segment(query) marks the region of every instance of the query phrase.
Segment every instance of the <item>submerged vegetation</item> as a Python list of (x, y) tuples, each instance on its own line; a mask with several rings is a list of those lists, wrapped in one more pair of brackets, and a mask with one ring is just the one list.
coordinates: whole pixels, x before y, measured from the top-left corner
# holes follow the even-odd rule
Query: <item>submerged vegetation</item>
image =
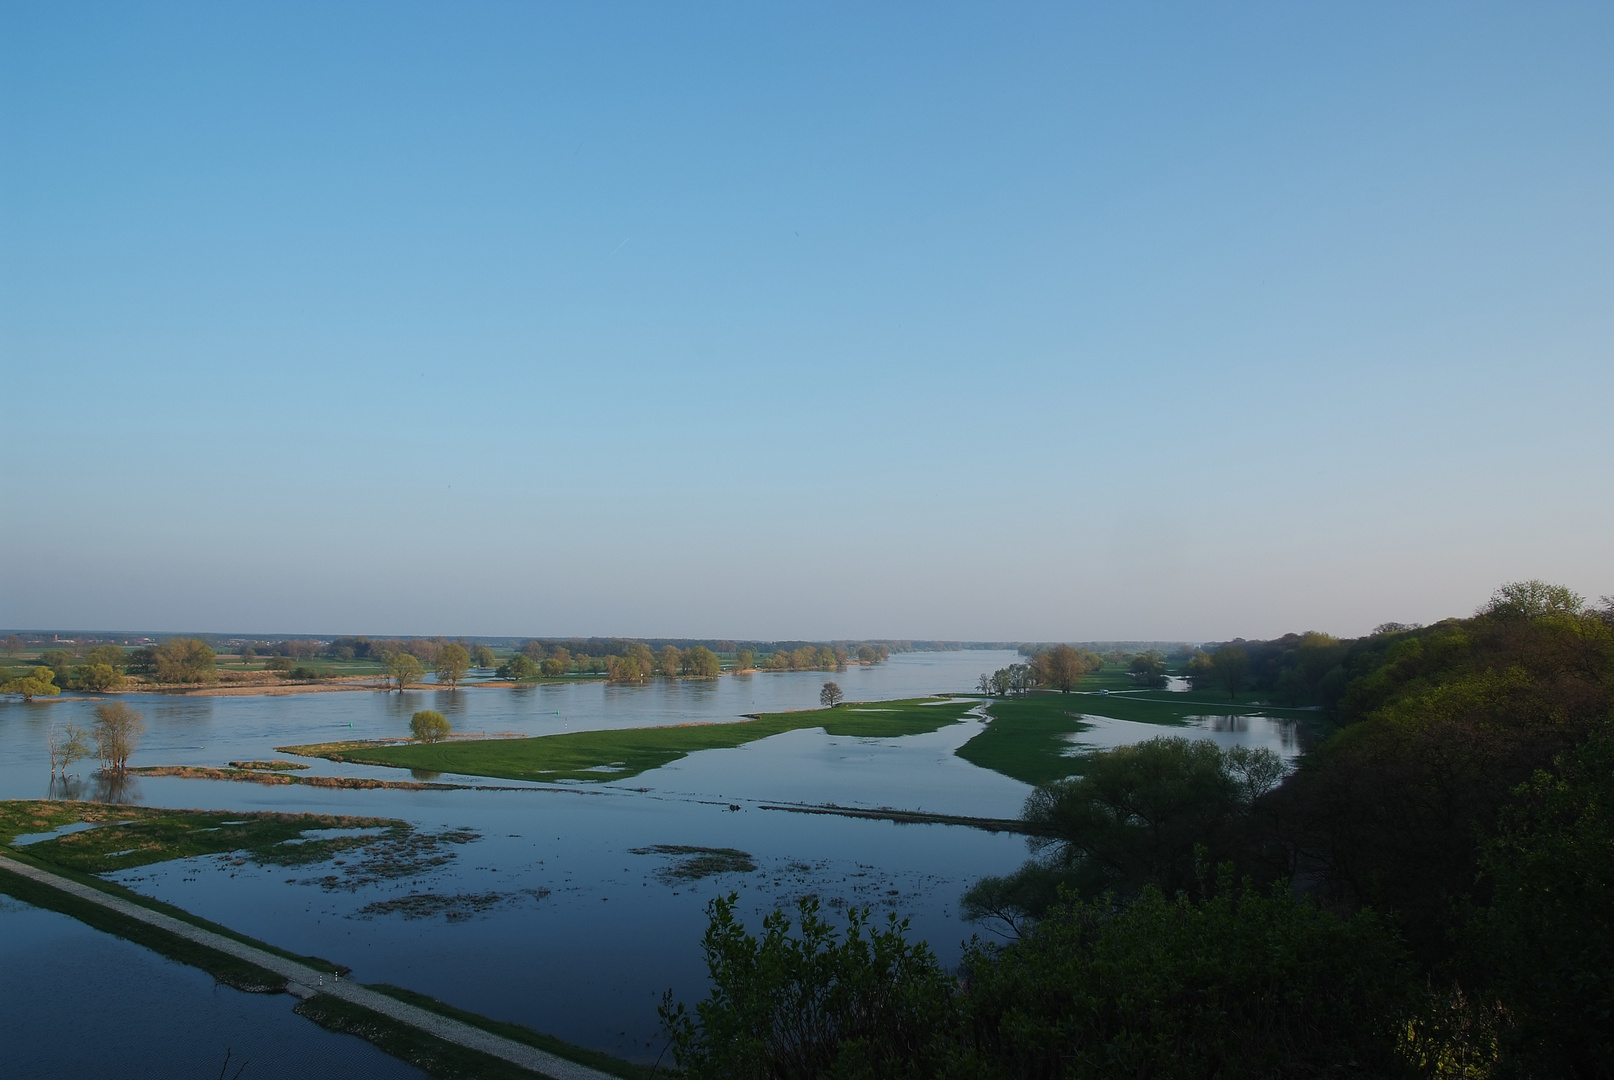
[(724, 873), (752, 873), (757, 868), (749, 853), (730, 848), (714, 848), (685, 845), (658, 844), (647, 847), (630, 849), (632, 854), (668, 856), (678, 860), (658, 871), (657, 876), (666, 882), (692, 881)]
[[(381, 835), (405, 836), (414, 832), (407, 824), (391, 819), (313, 814), (170, 810), (89, 803), (0, 802), (0, 841), (10, 844), (23, 832), (46, 832), (81, 823), (96, 827), (36, 841), (23, 848), (30, 856), (57, 866), (88, 873), (102, 874), (179, 858), (239, 852), (244, 857), (264, 864), (299, 865), (330, 859), (336, 854), (376, 842)], [(370, 830), (371, 834), (323, 838), (306, 834), (327, 830)]]
[(833, 736), (894, 737), (933, 731), (960, 719), (978, 703), (969, 699), (928, 698), (880, 703), (869, 707), (845, 704), (829, 709), (767, 714), (736, 722), (574, 732), (528, 738), (451, 741), (403, 746), (382, 744), (340, 743), (279, 747), (278, 751), (347, 762), (528, 781), (599, 781), (629, 778), (700, 750), (736, 747), (787, 731), (820, 727)]

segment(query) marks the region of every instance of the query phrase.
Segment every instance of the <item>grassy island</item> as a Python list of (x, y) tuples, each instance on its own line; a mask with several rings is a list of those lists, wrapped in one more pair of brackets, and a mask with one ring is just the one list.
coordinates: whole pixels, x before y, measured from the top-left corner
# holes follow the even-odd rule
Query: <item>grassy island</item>
[(1164, 691), (1096, 692), (1062, 693), (1040, 690), (1025, 695), (988, 699), (991, 720), (985, 730), (958, 749), (957, 755), (972, 763), (1036, 786), (1081, 773), (1086, 757), (1072, 754), (1069, 736), (1092, 727), (1084, 717), (1097, 717), (1166, 726), (1182, 726), (1192, 717), (1209, 716), (1255, 715), (1300, 719), (1317, 717), (1315, 712), (1214, 700), (1217, 695), (1207, 691), (1176, 693)]
[(527, 738), (450, 741), (429, 744), (331, 743), (276, 748), (282, 752), (364, 764), (529, 781), (604, 781), (630, 778), (700, 750), (731, 748), (796, 729), (821, 728), (833, 736), (894, 737), (932, 732), (957, 721), (980, 702), (964, 698), (925, 698), (873, 703), (845, 703), (834, 708), (758, 715), (738, 722), (572, 732)]

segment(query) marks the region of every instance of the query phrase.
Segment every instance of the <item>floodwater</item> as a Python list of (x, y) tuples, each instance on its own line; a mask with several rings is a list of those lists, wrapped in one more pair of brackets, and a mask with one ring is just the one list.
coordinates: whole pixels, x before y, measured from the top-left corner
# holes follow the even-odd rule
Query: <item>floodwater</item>
[(341, 1076), (364, 1080), (405, 1080), (426, 1075), (359, 1039), (327, 1032), (291, 1012), (296, 1000), (286, 995), (251, 995), (215, 983), (208, 974), (93, 929), (68, 916), (28, 906), (0, 894), (0, 1008), (13, 1035), (0, 1046), (0, 1073), (12, 1079), (92, 1077), (114, 1080), (162, 1076), (179, 1080), (214, 1080), (229, 1063), (224, 1075), (242, 1077)]
[[(753, 927), (771, 909), (812, 895), (833, 912), (855, 904), (911, 920), (911, 935), (928, 941), (944, 963), (954, 962), (974, 928), (957, 918), (957, 898), (974, 879), (1015, 869), (1027, 856), (1022, 837), (957, 826), (908, 824), (791, 812), (791, 804), (895, 808), (984, 817), (1016, 817), (1029, 787), (965, 762), (952, 752), (981, 729), (977, 717), (922, 735), (888, 739), (832, 737), (820, 730), (793, 731), (733, 749), (703, 751), (638, 776), (614, 782), (536, 785), (443, 776), (479, 787), (450, 791), (349, 790), (151, 777), (133, 778), (115, 792), (89, 778), (50, 787), (45, 736), (52, 723), (88, 723), (94, 700), (0, 704), (0, 797), (95, 796), (154, 806), (321, 812), (401, 818), (426, 835), (466, 829), (475, 839), (439, 845), (449, 861), (396, 878), (366, 867), (363, 856), (291, 870), (217, 856), (175, 861), (114, 875), (126, 885), (281, 947), (350, 965), (359, 981), (391, 983), (635, 1060), (653, 1061), (663, 1048), (655, 1008), (666, 989), (692, 1004), (706, 989), (700, 942), (711, 897), (736, 892), (742, 917)], [(853, 702), (971, 690), (978, 676), (1019, 659), (1011, 652), (895, 654), (886, 664), (834, 673), (770, 673), (624, 687), (590, 683), (511, 689), (334, 692), (270, 697), (124, 697), (149, 723), (134, 763), (215, 765), (277, 756), (275, 746), (404, 734), (412, 711), (436, 707), (461, 731), (534, 735), (570, 730), (738, 719), (742, 714), (815, 707), (822, 682), (834, 678)], [(1264, 718), (1216, 718), (1164, 731), (1295, 750)], [(697, 879), (678, 876), (676, 846), (731, 849), (748, 854), (751, 866)], [(1161, 727), (1089, 717), (1094, 726), (1077, 737), (1088, 746), (1116, 745), (1162, 734)], [(85, 975), (34, 967), (40, 1001), (78, 1002)], [(396, 770), (313, 761), (310, 773), (406, 778)], [(293, 1017), (309, 1038), (277, 1033), (287, 1053), (337, 1038)], [(311, 1076), (349, 1074), (331, 1060), (300, 1070)], [(12, 1076), (10, 1050), (0, 1048), (0, 1071)]]

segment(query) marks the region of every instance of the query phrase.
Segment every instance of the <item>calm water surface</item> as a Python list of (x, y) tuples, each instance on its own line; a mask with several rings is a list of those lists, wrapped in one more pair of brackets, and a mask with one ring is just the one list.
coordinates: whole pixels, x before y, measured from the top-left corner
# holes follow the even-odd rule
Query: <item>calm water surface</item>
[[(747, 921), (810, 894), (832, 908), (865, 904), (912, 920), (912, 931), (951, 963), (974, 928), (956, 918), (956, 898), (973, 880), (1017, 867), (1027, 855), (1022, 838), (954, 826), (912, 825), (794, 813), (765, 807), (793, 803), (903, 808), (979, 816), (1015, 817), (1029, 787), (956, 758), (953, 751), (980, 730), (980, 719), (968, 719), (933, 733), (896, 739), (857, 739), (798, 730), (733, 749), (703, 751), (634, 778), (597, 784), (529, 785), (474, 780), (480, 791), (353, 791), (165, 778), (133, 779), (115, 797), (147, 805), (238, 810), (311, 811), (398, 817), (427, 832), (468, 828), (478, 839), (451, 846), (451, 862), (413, 877), (355, 882), (344, 866), (265, 868), (219, 856), (177, 861), (116, 875), (133, 888), (285, 948), (349, 964), (361, 981), (393, 983), (630, 1058), (650, 1060), (660, 1052), (655, 1005), (669, 986), (691, 1002), (702, 994), (706, 978), (699, 948), (708, 900), (737, 892)], [(1011, 652), (896, 654), (885, 664), (837, 673), (778, 673), (623, 687), (586, 683), (503, 690), (346, 692), (239, 698), (126, 697), (149, 722), (135, 763), (208, 765), (272, 756), (281, 744), (403, 735), (413, 710), (436, 707), (462, 731), (535, 735), (560, 731), (738, 719), (745, 713), (816, 707), (819, 688), (831, 677), (857, 702), (972, 689), (978, 675), (1019, 659)], [(51, 723), (88, 722), (94, 700), (0, 704), (0, 797), (31, 798), (50, 794), (44, 740)], [(665, 874), (677, 859), (653, 852), (656, 844), (732, 848), (750, 854), (756, 869), (688, 881)], [(1221, 717), (1176, 732), (1292, 750), (1262, 717), (1240, 725)], [(1160, 727), (1089, 717), (1094, 726), (1077, 737), (1085, 747), (1116, 745), (1161, 734)], [(73, 1002), (77, 977), (36, 966), (31, 976), (43, 1002)], [(399, 778), (399, 771), (318, 761), (311, 772)], [(426, 897), (423, 917), (375, 906), (407, 896)], [(94, 781), (81, 781), (68, 794), (94, 797)]]

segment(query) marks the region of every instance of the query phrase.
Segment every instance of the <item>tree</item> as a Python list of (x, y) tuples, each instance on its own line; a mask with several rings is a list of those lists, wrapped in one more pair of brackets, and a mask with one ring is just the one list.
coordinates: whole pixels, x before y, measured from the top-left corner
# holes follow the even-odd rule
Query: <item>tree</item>
[(518, 652), (499, 668), (497, 674), (501, 677), (519, 681), (536, 677), (540, 674), (540, 665), (525, 654)]
[(655, 664), (654, 655), (649, 646), (642, 643), (633, 642), (627, 646), (624, 659), (628, 662), (624, 669), (626, 678), (631, 679), (647, 678), (653, 673)]
[(1037, 788), (1027, 800), (1021, 817), (1036, 830), (1029, 845), (1042, 856), (1006, 879), (987, 879), (981, 892), (966, 894), (964, 909), (972, 917), (1002, 916), (1005, 895), (1015, 901), (1021, 918), (1034, 919), (1055, 902), (1058, 885), (1074, 886), (1083, 896), (1098, 896), (1111, 889), (1127, 896), (1152, 883), (1169, 893), (1195, 888), (1201, 855), (1219, 859), (1232, 853), (1231, 826), (1247, 816), (1255, 801), (1270, 790), (1284, 774), (1283, 762), (1271, 750), (1239, 747), (1225, 752), (1208, 740), (1163, 737), (1090, 755), (1083, 775)]
[(98, 705), (94, 711), (96, 718), (93, 735), (104, 771), (121, 775), (126, 771), (128, 759), (136, 749), (139, 737), (146, 729), (142, 714), (121, 702)]
[(877, 661), (878, 655), (872, 646), (866, 644), (859, 647), (856, 654), (860, 663), (867, 664), (872, 664)]
[(479, 669), (489, 669), (495, 666), (496, 660), (493, 650), (485, 644), (477, 644), (470, 649), (470, 659), (473, 666)]
[(1135, 685), (1148, 688), (1164, 688), (1167, 684), (1166, 668), (1162, 657), (1156, 652), (1137, 653), (1129, 662), (1129, 674)]
[(176, 684), (209, 683), (216, 681), (215, 652), (200, 640), (187, 638), (171, 638), (154, 647), (152, 657), (158, 682)]
[(104, 663), (94, 663), (76, 667), (71, 671), (70, 686), (76, 690), (95, 693), (107, 692), (121, 688), (124, 682), (124, 676), (114, 668)]
[(567, 673), (569, 666), (569, 658), (563, 659), (557, 655), (549, 657), (543, 660), (540, 665), (543, 676), (552, 678), (562, 676)]
[(48, 747), (53, 775), (58, 772), (65, 778), (68, 770), (74, 761), (84, 758), (90, 751), (90, 746), (86, 736), (86, 732), (74, 723), (70, 722), (63, 728), (52, 727), (48, 736)]
[(1091, 663), (1090, 656), (1068, 645), (1061, 644), (1037, 654), (1032, 661), (1037, 682), (1055, 687), (1063, 693), (1069, 693), (1086, 674), (1098, 666)]
[(753, 649), (739, 649), (733, 667), (733, 671), (748, 671), (754, 669), (756, 665), (756, 655)]
[(0, 650), (4, 651), (5, 655), (14, 657), (20, 653), (24, 645), (22, 638), (15, 634), (10, 634), (0, 641)]
[(544, 646), (536, 640), (523, 643), (520, 652), (536, 663), (540, 664), (547, 658), (548, 654)]
[(419, 742), (434, 743), (448, 737), (452, 728), (449, 722), (441, 713), (434, 710), (420, 710), (412, 715), (410, 727), (412, 737)]
[(54, 682), (54, 673), (48, 667), (35, 667), (29, 675), (13, 679), (0, 686), (0, 692), (20, 694), (26, 702), (37, 696), (57, 696), (61, 689)]
[(395, 681), (397, 689), (401, 692), (412, 682), (418, 682), (424, 674), (424, 669), (419, 660), (409, 652), (398, 652), (391, 657), (388, 664), (388, 675)]
[(470, 656), (466, 649), (457, 643), (448, 643), (439, 650), (435, 666), (438, 682), (453, 690), (457, 688), (457, 683), (463, 678), (470, 666)]
[(125, 655), (119, 646), (111, 644), (105, 644), (92, 647), (85, 652), (84, 660), (86, 665), (105, 665), (120, 671), (125, 663)]
[(1508, 618), (1539, 618), (1551, 615), (1577, 615), (1585, 608), (1585, 599), (1565, 586), (1550, 584), (1537, 579), (1506, 584), (1497, 589), (1487, 604), (1477, 614)]
[(953, 1021), (952, 979), (923, 942), (907, 942), (908, 923), (891, 914), (885, 929), (869, 924), (869, 910), (849, 908), (845, 935), (821, 918), (816, 897), (798, 901), (799, 933), (792, 938), (792, 919), (780, 910), (765, 917), (760, 941), (735, 920), (736, 894), (709, 903), (710, 922), (703, 944), (712, 990), (691, 1016), (682, 1003), (674, 1006), (670, 989), (659, 1011), (679, 1068), (688, 1080), (725, 1080), (729, 1078), (924, 1077), (937, 1075), (948, 1047), (943, 1036)]
[(1248, 671), (1248, 655), (1245, 649), (1236, 645), (1228, 645), (1216, 651), (1211, 658), (1212, 669), (1218, 684), (1229, 692), (1231, 699), (1236, 701), (1237, 694), (1243, 687)]
[(673, 678), (679, 674), (682, 666), (682, 652), (675, 646), (669, 644), (662, 647), (657, 654), (657, 666), (661, 674)]
[(830, 681), (823, 684), (820, 695), (821, 706), (828, 708), (833, 708), (839, 705), (845, 698), (842, 689), (835, 681)]
[(982, 673), (979, 678), (977, 684), (977, 689), (980, 694), (985, 695), (990, 695), (993, 688), (992, 677), (986, 673)]
[(721, 662), (715, 652), (705, 646), (697, 645), (686, 651), (683, 656), (683, 674), (699, 678), (716, 678), (721, 672)]
[(1559, 757), (1552, 772), (1541, 770), (1517, 790), (1515, 803), (1502, 811), (1496, 836), (1483, 847), (1479, 862), (1491, 902), (1474, 913), (1466, 930), (1470, 948), (1511, 1017), (1503, 1041), (1512, 1054), (1533, 1066), (1520, 1075), (1586, 1077), (1614, 1075), (1614, 1035), (1608, 1023), (1614, 1006), (1614, 858), (1614, 725), (1604, 722), (1589, 741)]

